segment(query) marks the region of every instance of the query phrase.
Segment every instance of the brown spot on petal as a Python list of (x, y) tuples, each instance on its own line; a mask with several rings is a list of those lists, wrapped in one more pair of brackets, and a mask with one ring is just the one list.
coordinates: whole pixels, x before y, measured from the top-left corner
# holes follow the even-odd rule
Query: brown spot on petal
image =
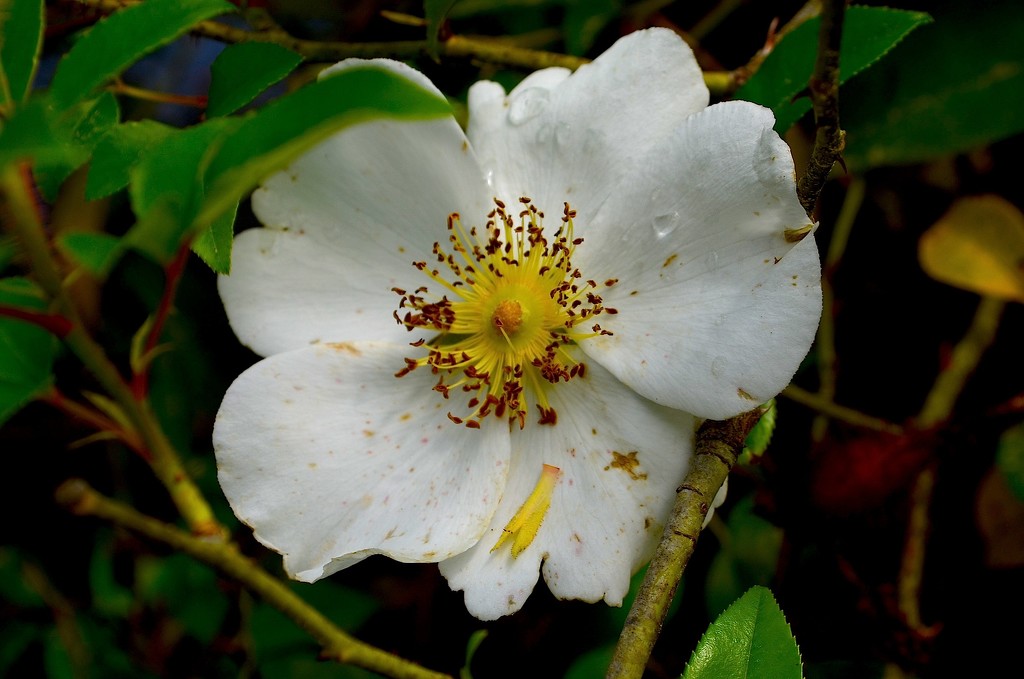
[(678, 253), (674, 253), (667, 258), (663, 264), (661, 268), (665, 268), (672, 264), (678, 257)]
[(632, 451), (624, 455), (617, 451), (612, 451), (613, 461), (603, 469), (607, 471), (613, 468), (623, 470), (634, 480), (643, 480), (647, 478), (646, 472), (638, 472), (636, 468), (639, 466), (639, 460), (637, 459), (638, 451)]
[(345, 342), (337, 342), (333, 343), (326, 343), (326, 346), (338, 351), (349, 353), (356, 356), (361, 355), (361, 350), (351, 343)]
[(757, 402), (759, 400), (741, 388), (737, 388), (737, 393), (740, 397), (748, 400)]

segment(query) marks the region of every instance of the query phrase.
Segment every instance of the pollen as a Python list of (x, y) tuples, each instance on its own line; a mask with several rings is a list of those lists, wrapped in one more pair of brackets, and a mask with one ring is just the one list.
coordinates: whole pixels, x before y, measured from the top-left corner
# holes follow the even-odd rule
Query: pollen
[(447, 399), (454, 393), (467, 393), (469, 413), (448, 413), (449, 420), (475, 429), (488, 416), (508, 419), (509, 423), (524, 427), (533, 408), (539, 424), (554, 425), (558, 417), (547, 396), (551, 387), (586, 374), (577, 347), (583, 341), (612, 334), (595, 321), (599, 315), (618, 312), (605, 306), (599, 290), (615, 285), (617, 279), (607, 279), (604, 284), (585, 279), (571, 259), (584, 240), (573, 235), (576, 212), (565, 202), (561, 222), (552, 234), (544, 232), (544, 214), (525, 196), (517, 215), (498, 198), (483, 227), (464, 228), (459, 213), (449, 215), (447, 244), (434, 243), (431, 259), (412, 263), (430, 281), (412, 291), (394, 287), (401, 299), (393, 318), (419, 337), (410, 343), (419, 354), (408, 358), (395, 377), (402, 377), (416, 369), (428, 369), (438, 377), (434, 389)]
[(501, 330), (506, 334), (515, 334), (522, 322), (523, 316), (522, 307), (518, 301), (512, 300), (503, 300), (496, 307), (492, 317), (492, 320), (495, 327)]

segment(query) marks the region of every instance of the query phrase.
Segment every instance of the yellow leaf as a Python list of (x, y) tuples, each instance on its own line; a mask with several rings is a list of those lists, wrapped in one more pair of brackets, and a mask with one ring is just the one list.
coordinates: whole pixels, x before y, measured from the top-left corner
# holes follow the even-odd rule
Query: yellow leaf
[(1024, 216), (1018, 208), (999, 196), (985, 195), (957, 200), (945, 215), (922, 236), (919, 245), (919, 260), (924, 271), (936, 280), (983, 295), (1024, 302)]

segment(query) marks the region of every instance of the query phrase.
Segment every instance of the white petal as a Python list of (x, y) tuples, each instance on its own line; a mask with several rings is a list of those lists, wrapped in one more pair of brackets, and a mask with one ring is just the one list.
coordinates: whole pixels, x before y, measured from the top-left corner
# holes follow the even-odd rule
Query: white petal
[(618, 315), (600, 317), (601, 326), (615, 334), (584, 342), (582, 349), (639, 392), (660, 403), (709, 418), (722, 419), (754, 407), (775, 395), (788, 383), (812, 342), (821, 310), (820, 267), (814, 238), (810, 234), (796, 245), (786, 241), (785, 230), (811, 226), (796, 197), (790, 149), (772, 130), (773, 118), (769, 110), (742, 101), (714, 106), (685, 120), (659, 155), (652, 156), (637, 181), (609, 200), (604, 216), (620, 216), (578, 229), (586, 239), (574, 260), (586, 277), (601, 280), (618, 278), (616, 286), (602, 291), (606, 306), (618, 309)]
[(220, 483), (237, 517), (254, 528), (258, 540), (283, 554), (286, 570), (298, 580), (313, 581), (379, 552), (401, 561), (435, 561), (456, 555), (474, 544), (490, 522), (508, 472), (509, 440), (507, 425), (487, 423), (477, 431), (454, 425), (445, 414), (459, 405), (430, 390), (437, 379), (425, 368), (396, 379), (392, 374), (403, 366), (408, 347), (378, 343), (318, 345), (269, 357), (246, 371), (229, 388), (217, 417), (213, 437)]
[[(218, 286), (231, 325), (237, 336), (255, 352), (265, 356), (315, 343), (342, 339), (346, 341), (377, 340), (399, 343), (416, 340), (391, 316), (401, 299), (390, 288), (425, 282), (421, 274), (410, 266), (388, 261), (380, 262), (380, 276), (368, 276), (344, 263), (366, 242), (357, 238), (350, 250), (318, 241), (304, 232), (257, 228), (238, 233), (233, 246), (234, 262), (230, 276), (220, 276)], [(380, 254), (380, 250), (370, 249), (363, 258), (368, 261)], [(392, 277), (382, 277), (389, 270)]]
[[(559, 415), (555, 426), (529, 422), (523, 431), (513, 430), (511, 469), (507, 487), (487, 533), (474, 548), (439, 565), (453, 590), (464, 590), (467, 609), (480, 619), (492, 619), (518, 611), (535, 586), (541, 564), (548, 587), (558, 597), (621, 604), (633, 572), (649, 558), (691, 458), (694, 421), (688, 414), (661, 407), (637, 395), (596, 364), (590, 363), (585, 377), (550, 388), (550, 400)], [(545, 463), (562, 470), (548, 511), (533, 542), (514, 559), (507, 545), (490, 552), (506, 525), (532, 491)]]
[[(451, 212), (460, 212), (475, 224), (492, 208), (484, 177), (465, 136), (453, 118), (428, 121), (377, 120), (353, 126), (314, 148), (284, 171), (268, 179), (252, 196), (253, 210), (265, 226), (278, 233), (241, 237), (234, 256), (233, 275), (221, 278), (220, 288), (232, 327), (243, 342), (263, 355), (299, 348), (315, 340), (386, 339), (396, 326), (388, 319), (399, 301), (391, 287), (415, 289), (429, 281), (411, 265), (412, 261), (430, 259), (433, 242), (447, 240), (446, 221)], [(404, 65), (386, 60), (374, 62), (433, 89), (424, 76)], [(331, 70), (338, 70), (367, 62), (349, 60)]]
[(702, 529), (707, 527), (713, 517), (716, 510), (724, 503), (727, 498), (728, 488), (728, 478), (727, 476), (722, 485), (716, 493), (716, 494), (709, 506), (708, 511), (702, 525)]
[(584, 219), (593, 219), (606, 197), (630, 176), (639, 160), (654, 152), (678, 121), (708, 105), (708, 92), (691, 51), (679, 37), (667, 29), (651, 29), (633, 32), (617, 41), (608, 51), (567, 78), (564, 70), (547, 69), (526, 79), (504, 99), (498, 86), (488, 83), (476, 84), (471, 92), (469, 136), (484, 168), (493, 174), (495, 191), (509, 201), (524, 195), (533, 198), (536, 205), (555, 219), (561, 216), (563, 201), (569, 201)]

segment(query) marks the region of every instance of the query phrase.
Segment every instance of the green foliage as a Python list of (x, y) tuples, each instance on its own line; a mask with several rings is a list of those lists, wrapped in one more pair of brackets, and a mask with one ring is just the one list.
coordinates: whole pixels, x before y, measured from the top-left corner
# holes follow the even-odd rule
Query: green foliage
[(704, 634), (693, 653), (683, 675), (683, 679), (720, 679), (724, 677), (743, 677), (751, 679), (800, 679), (802, 675), (800, 654), (786, 619), (770, 591), (763, 587), (752, 587), (716, 619)]
[(447, 102), (390, 72), (376, 67), (353, 68), (321, 80), (277, 100), (245, 118), (217, 118), (165, 136), (129, 170), (131, 202), (139, 221), (126, 237), (127, 244), (164, 263), (172, 257), (184, 237), (210, 229), (198, 247), (205, 260), (219, 273), (227, 273), (230, 262), (227, 221), (241, 199), (265, 177), (286, 165), (316, 143), (350, 125), (383, 116), (402, 118), (428, 118), (451, 114)]
[(438, 33), (442, 23), (458, 0), (424, 0), (424, 13), (427, 23), (426, 31), (427, 35), (428, 51), (435, 60), (438, 58), (438, 45), (439, 37)]
[(145, 150), (157, 146), (173, 132), (173, 128), (152, 120), (143, 120), (123, 123), (110, 129), (96, 145), (93, 154), (88, 173), (85, 194), (88, 199), (93, 200), (108, 196), (128, 186), (130, 171), (140, 160)]
[(187, 633), (204, 643), (210, 643), (221, 627), (229, 609), (229, 601), (226, 595), (217, 585), (217, 576), (212, 569), (183, 554), (179, 554), (161, 559), (150, 559), (140, 562), (138, 572), (140, 597), (143, 602), (156, 608), (164, 608), (184, 629)]
[[(0, 315), (0, 425), (23, 406), (49, 388), (52, 383), (52, 365), (58, 351), (57, 341), (50, 333), (42, 328), (25, 321)], [(42, 294), (33, 283), (23, 278), (0, 278), (0, 305), (40, 312), (46, 312), (46, 303)]]
[(591, 650), (577, 657), (565, 674), (563, 679), (589, 679), (604, 676), (610, 666), (615, 650), (615, 644), (609, 644)]
[(129, 615), (134, 604), (135, 598), (131, 590), (116, 579), (114, 572), (114, 561), (111, 557), (114, 540), (109, 538), (97, 544), (97, 548), (93, 551), (88, 574), (91, 593), (94, 607), (99, 614), (113, 618), (124, 618)]
[(11, 676), (8, 670), (38, 637), (39, 632), (36, 626), (18, 621), (14, 621), (5, 625), (3, 633), (0, 637), (0, 676)]
[(237, 131), (227, 137), (210, 162), (205, 177), (208, 188), (205, 201), (195, 220), (200, 227), (210, 225), (270, 173), (282, 168), (318, 142), (351, 125), (382, 117), (402, 119), (425, 119), (451, 115), (451, 110), (446, 101), (391, 72), (374, 66), (348, 69), (330, 76), (275, 101), (244, 121)]
[[(264, 676), (278, 677), (295, 677), (360, 679), (377, 676), (355, 668), (331, 666), (317, 661), (318, 648), (308, 635), (274, 608), (259, 601), (253, 608), (249, 621), (249, 630), (257, 663)], [(312, 586), (293, 583), (292, 588), (303, 598), (307, 600), (341, 629), (351, 631), (362, 625), (377, 608), (378, 604), (373, 597), (356, 590), (336, 585), (328, 580)]]
[(80, 38), (60, 62), (51, 83), (50, 94), (57, 109), (64, 109), (87, 97), (106, 81), (116, 76), (146, 53), (170, 42), (197, 22), (216, 15), (234, 11), (234, 7), (223, 0), (149, 0), (143, 3), (130, 6), (102, 20)]
[(236, 111), (252, 101), (267, 88), (284, 78), (301, 63), (302, 57), (288, 49), (272, 43), (251, 42), (231, 45), (224, 49), (211, 66), (211, 82), (208, 97), (207, 116), (218, 116), (227, 115)]
[(231, 251), (234, 233), (233, 228), (238, 205), (236, 202), (229, 211), (223, 213), (208, 227), (200, 231), (192, 243), (192, 249), (214, 272), (224, 274), (230, 273), (231, 263)]
[(731, 510), (726, 523), (728, 537), (712, 561), (705, 587), (705, 598), (709, 614), (716, 615), (748, 588), (755, 585), (768, 585), (774, 578), (783, 538), (783, 531), (754, 513), (753, 496), (748, 496), (741, 499)]
[(583, 55), (590, 49), (599, 34), (620, 12), (622, 8), (621, 0), (569, 0), (566, 4), (566, 10), (563, 22), (563, 29), (565, 36), (566, 51), (571, 54), (578, 55)]
[(117, 123), (119, 116), (118, 104), (112, 94), (104, 93), (98, 97), (79, 102), (65, 109), (56, 107), (50, 97), (34, 97), (24, 106), (18, 109), (0, 133), (0, 166), (26, 160), (34, 160), (34, 172), (44, 197), (53, 198), (60, 185), (72, 171), (86, 162), (95, 146), (109, 129)]
[[(735, 98), (755, 102), (773, 109), (777, 119), (775, 130), (783, 133), (812, 108), (807, 96), (800, 96), (806, 89), (814, 67), (820, 21), (816, 18), (802, 24), (782, 39), (752, 77), (735, 93)], [(850, 7), (845, 17), (840, 55), (840, 81), (844, 82), (873, 64), (887, 54), (914, 29), (931, 21), (927, 14), (886, 8)]]
[(1024, 501), (1024, 424), (1019, 424), (1005, 431), (1000, 438), (998, 443), (996, 461), (997, 467), (1006, 480), (1009, 487), (1019, 500)]
[(129, 193), (137, 221), (125, 237), (126, 244), (163, 263), (170, 261), (187, 235), (204, 196), (204, 174), (210, 158), (218, 149), (227, 135), (239, 127), (240, 120), (232, 118), (217, 118), (195, 126), (168, 134), (158, 143), (144, 153), (142, 159), (129, 169)]
[(777, 410), (775, 398), (763, 406), (764, 412), (758, 422), (748, 435), (739, 462), (746, 465), (754, 458), (762, 456), (766, 451), (770, 442), (776, 426)]
[(472, 633), (467, 643), (466, 648), (464, 665), (460, 670), (460, 679), (472, 679), (471, 666), (473, 658), (477, 651), (488, 635), (488, 631), (485, 628)]
[(38, 63), (39, 52), (42, 45), (44, 4), (41, 0), (6, 0), (0, 4), (0, 75), (6, 82), (6, 87), (0, 93), (3, 98), (1, 103), (7, 104), (21, 102), (29, 93)]
[(847, 130), (846, 160), (849, 168), (860, 170), (878, 166), (920, 162), (978, 147), (1024, 131), (1024, 51), (1024, 4), (1014, 0), (984, 3), (982, 7), (952, 1), (934, 9), (936, 22), (908, 39), (896, 59), (888, 59), (849, 87), (842, 98), (843, 125)]
[(57, 248), (85, 270), (99, 277), (106, 275), (121, 254), (121, 239), (107, 234), (87, 234), (83, 232), (72, 231), (68, 234), (62, 234), (56, 238)]
[(22, 608), (45, 608), (45, 603), (38, 593), (27, 586), (23, 574), (23, 563), (20, 554), (13, 549), (6, 547), (0, 547), (0, 600), (7, 604), (12, 604)]

